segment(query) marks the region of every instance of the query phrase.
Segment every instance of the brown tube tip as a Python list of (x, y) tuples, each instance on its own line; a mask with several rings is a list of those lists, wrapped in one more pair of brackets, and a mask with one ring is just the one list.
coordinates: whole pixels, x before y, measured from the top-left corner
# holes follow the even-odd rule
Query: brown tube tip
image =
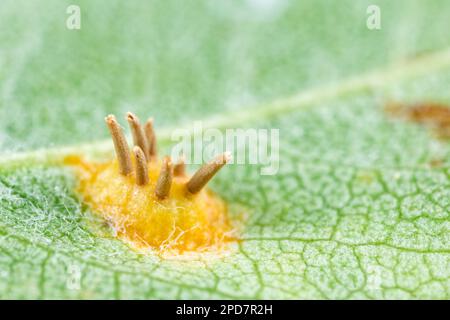
[(135, 114), (134, 114), (131, 112), (127, 112), (127, 120), (132, 121), (136, 121), (138, 119)]
[(174, 170), (174, 176), (178, 177), (182, 177), (186, 176), (186, 172), (185, 157), (184, 155), (181, 155), (178, 160), (174, 167), (173, 172)]
[(152, 159), (156, 159), (157, 155), (157, 147), (156, 136), (153, 125), (153, 118), (149, 118), (146, 122), (144, 128), (145, 135), (148, 142), (148, 156), (150, 160)]
[(165, 156), (163, 160), (159, 177), (158, 178), (155, 190), (155, 195), (156, 195), (158, 199), (163, 199), (169, 196), (173, 175), (172, 168), (172, 164), (171, 160), (169, 156)]
[(223, 166), (231, 160), (231, 155), (229, 152), (225, 152), (214, 159), (210, 162), (202, 166), (191, 178), (186, 185), (188, 191), (192, 194), (198, 193), (209, 181)]
[(126, 118), (129, 124), (130, 128), (132, 132), (133, 140), (135, 146), (139, 146), (143, 151), (146, 158), (148, 161), (148, 153), (149, 155), (148, 146), (148, 142), (146, 138), (138, 117), (134, 114), (130, 112), (128, 112)]
[(109, 115), (104, 119), (107, 125), (111, 135), (114, 145), (115, 150), (119, 165), (119, 170), (121, 175), (129, 175), (132, 171), (131, 157), (130, 157), (128, 144), (120, 126), (117, 121), (114, 115)]
[(136, 184), (139, 185), (144, 185), (148, 184), (149, 180), (148, 170), (146, 158), (144, 153), (140, 147), (136, 146), (133, 149), (136, 161), (136, 168), (135, 166), (136, 174)]
[(109, 115), (105, 117), (105, 121), (108, 123), (110, 123), (116, 121), (116, 119), (114, 115), (113, 114), (109, 114)]

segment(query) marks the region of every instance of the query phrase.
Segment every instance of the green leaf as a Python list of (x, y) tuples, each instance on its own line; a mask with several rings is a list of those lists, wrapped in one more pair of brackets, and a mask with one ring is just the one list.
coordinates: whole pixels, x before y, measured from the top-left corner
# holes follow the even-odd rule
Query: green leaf
[[(66, 7), (73, 2), (55, 1), (6, 1), (0, 4), (0, 94), (0, 146), (0, 298), (336, 298), (421, 298), (448, 299), (450, 295), (450, 142), (436, 139), (427, 128), (389, 117), (383, 110), (385, 102), (393, 100), (404, 102), (437, 101), (450, 104), (450, 65), (448, 1), (377, 1), (382, 13), (382, 29), (373, 31), (366, 29), (366, 8), (372, 1), (151, 1), (77, 1), (83, 15), (80, 31), (65, 29)], [(136, 253), (115, 237), (74, 193), (75, 179), (70, 169), (59, 164), (63, 156), (73, 153), (111, 157), (112, 150), (102, 118), (109, 113), (123, 114), (130, 109), (156, 118), (162, 148), (169, 151), (171, 129), (181, 126), (189, 128), (195, 120), (203, 120), (208, 127), (229, 128), (280, 128), (280, 170), (276, 176), (260, 176), (258, 165), (227, 166), (210, 185), (228, 202), (233, 219), (245, 215), (239, 241), (224, 257), (164, 258)]]

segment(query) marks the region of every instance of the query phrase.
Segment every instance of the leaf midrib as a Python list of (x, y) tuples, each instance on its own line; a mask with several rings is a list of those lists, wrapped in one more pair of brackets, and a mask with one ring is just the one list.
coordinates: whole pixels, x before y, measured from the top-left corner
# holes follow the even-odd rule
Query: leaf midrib
[[(287, 113), (313, 106), (321, 102), (367, 90), (385, 88), (397, 81), (414, 78), (428, 74), (440, 69), (450, 67), (450, 47), (442, 50), (433, 52), (403, 61), (378, 69), (334, 83), (311, 88), (297, 93), (291, 96), (277, 99), (271, 102), (237, 110), (224, 112), (208, 118), (203, 121), (203, 129), (213, 128), (222, 129), (239, 125), (243, 125), (257, 121), (280, 116)], [(11, 169), (26, 165), (58, 164), (68, 155), (81, 153), (103, 155), (112, 151), (112, 144), (108, 139), (94, 142), (50, 148), (43, 148), (31, 151), (11, 153), (11, 152), (0, 155), (0, 168)], [(174, 128), (165, 127), (158, 130), (158, 139), (161, 144), (168, 144)], [(192, 127), (188, 125), (181, 129), (191, 131)]]

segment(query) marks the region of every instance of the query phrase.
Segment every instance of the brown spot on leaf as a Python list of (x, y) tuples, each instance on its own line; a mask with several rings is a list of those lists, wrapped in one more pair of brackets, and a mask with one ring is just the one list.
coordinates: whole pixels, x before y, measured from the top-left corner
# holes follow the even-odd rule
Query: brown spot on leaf
[(440, 168), (444, 165), (444, 161), (441, 159), (431, 159), (429, 163), (430, 167), (433, 168)]
[(440, 103), (433, 102), (409, 104), (404, 104), (396, 102), (391, 102), (386, 104), (385, 109), (386, 112), (393, 116), (400, 117), (412, 122), (430, 127), (440, 138), (450, 139), (450, 106)]

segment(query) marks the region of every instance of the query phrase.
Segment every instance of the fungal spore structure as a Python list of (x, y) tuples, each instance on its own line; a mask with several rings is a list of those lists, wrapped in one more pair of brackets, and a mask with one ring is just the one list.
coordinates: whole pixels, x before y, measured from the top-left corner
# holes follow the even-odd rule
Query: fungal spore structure
[(201, 167), (190, 177), (186, 172), (184, 158), (180, 157), (175, 164), (169, 156), (158, 159), (156, 137), (153, 126), (153, 119), (149, 119), (143, 126), (136, 115), (128, 113), (126, 117), (132, 135), (134, 147), (130, 149), (122, 129), (114, 115), (107, 116), (105, 120), (113, 141), (116, 158), (108, 162), (95, 162), (72, 158), (69, 162), (77, 168), (79, 180), (78, 191), (94, 212), (101, 215), (113, 229), (118, 236), (138, 248), (147, 248), (162, 252), (171, 252), (202, 251), (221, 248), (228, 242), (234, 240), (232, 229), (227, 216), (227, 207), (224, 201), (206, 187), (207, 182), (231, 159), (228, 153), (221, 154)]

